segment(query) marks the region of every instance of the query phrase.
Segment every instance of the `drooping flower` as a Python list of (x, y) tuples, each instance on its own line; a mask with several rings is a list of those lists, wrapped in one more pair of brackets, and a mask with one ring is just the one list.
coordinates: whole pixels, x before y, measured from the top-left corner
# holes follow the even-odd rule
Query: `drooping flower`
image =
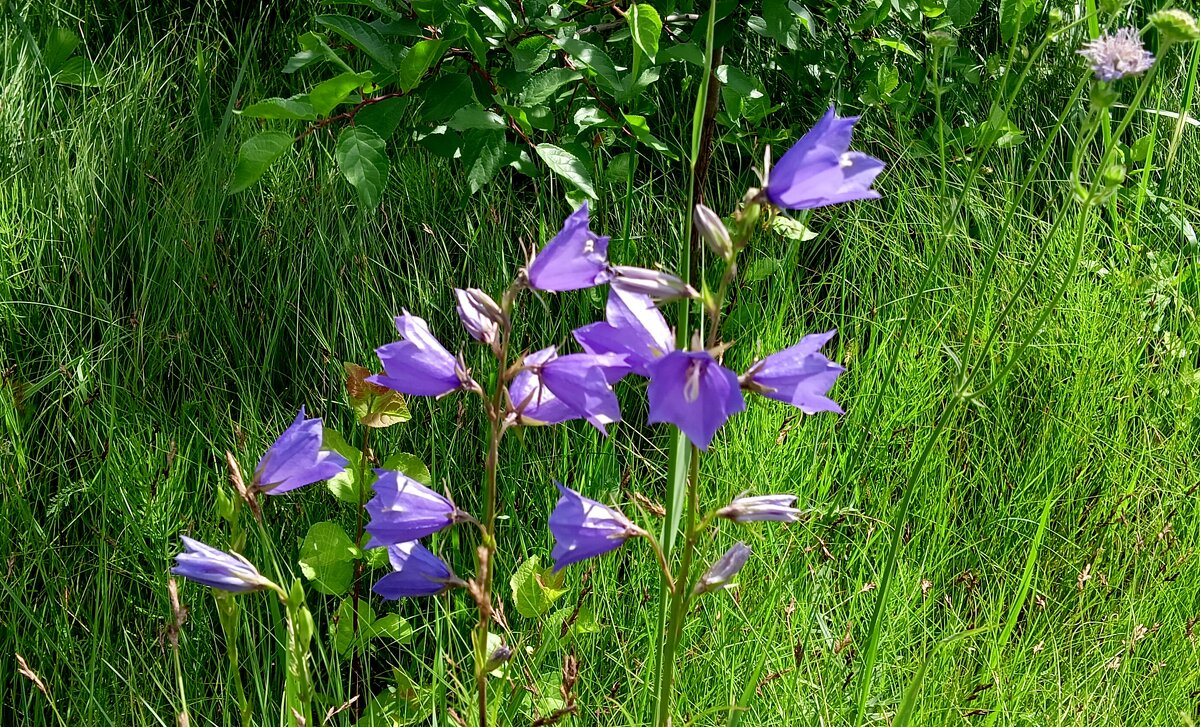
[(588, 207), (586, 202), (568, 217), (559, 233), (538, 252), (526, 270), (526, 277), (531, 287), (537, 290), (552, 292), (560, 292), (588, 288), (608, 282), (611, 277), (607, 259), (607, 249), (610, 237), (597, 235), (589, 229)]
[(606, 320), (586, 325), (575, 330), (574, 337), (587, 352), (597, 354), (625, 354), (626, 361), (634, 373), (648, 377), (648, 367), (650, 363), (674, 349), (674, 338), (664, 317), (649, 296), (627, 292), (613, 286), (610, 290), (606, 307)]
[(884, 167), (884, 163), (866, 154), (849, 150), (852, 132), (858, 117), (839, 118), (831, 106), (822, 119), (784, 154), (770, 171), (765, 191), (769, 201), (779, 208), (797, 210), (812, 209), (834, 204), (858, 200), (879, 198), (879, 193), (871, 189), (872, 182)]
[(176, 565), (170, 572), (206, 586), (233, 593), (242, 593), (266, 589), (273, 585), (271, 581), (260, 574), (256, 568), (240, 554), (226, 552), (210, 546), (186, 536), (180, 536), (186, 550), (176, 556)]
[(840, 406), (826, 395), (837, 379), (845, 369), (819, 353), (819, 349), (836, 334), (836, 329), (823, 333), (806, 335), (798, 344), (770, 355), (752, 365), (741, 378), (742, 388), (794, 406), (811, 415), (820, 412), (842, 413)]
[(731, 581), (746, 563), (751, 553), (751, 549), (744, 542), (738, 542), (731, 547), (703, 574), (694, 586), (693, 595), (699, 595), (728, 587)]
[(661, 271), (629, 266), (615, 266), (612, 268), (613, 278), (609, 281), (612, 287), (629, 293), (645, 295), (659, 302), (696, 298), (700, 296), (695, 289), (677, 276)]
[(739, 387), (737, 375), (720, 364), (706, 351), (693, 352), (673, 351), (649, 364), (650, 381), (647, 390), (649, 409), (648, 423), (667, 422), (676, 425), (700, 450), (706, 450), (716, 432), (729, 417), (745, 409), (745, 402)]
[(266, 451), (260, 460), (254, 473), (251, 490), (271, 495), (278, 495), (321, 480), (329, 479), (344, 470), (348, 464), (347, 460), (338, 453), (322, 449), (323, 425), (321, 418), (306, 419), (303, 405), (293, 422)]
[(366, 547), (373, 548), (411, 541), (427, 536), (455, 523), (464, 521), (468, 517), (445, 497), (399, 471), (376, 469), (377, 479), (373, 485), (375, 495), (365, 506), (371, 520), (364, 528), (372, 537)]
[(643, 530), (634, 524), (618, 511), (586, 497), (556, 482), (561, 495), (549, 519), (549, 527), (555, 539), (552, 555), (555, 573), (567, 566), (614, 550), (622, 545), (627, 539), (646, 534)]
[(365, 380), (409, 395), (420, 396), (441, 396), (457, 389), (477, 387), (459, 361), (443, 347), (431, 333), (426, 321), (405, 311), (395, 319), (395, 325), (403, 340), (381, 346), (376, 352), (383, 365), (384, 373), (371, 376)]
[(462, 581), (456, 576), (447, 564), (418, 542), (414, 541), (393, 545), (388, 548), (388, 557), (394, 572), (382, 577), (373, 587), (373, 591), (386, 600), (394, 600), (407, 597), (416, 597), (436, 595), (449, 588), (463, 585)]
[(500, 328), (504, 323), (505, 317), (499, 305), (485, 292), (477, 288), (461, 289), (455, 288), (457, 314), (468, 332), (475, 340), (494, 346), (498, 343)]
[(1137, 28), (1126, 27), (1109, 34), (1102, 35), (1088, 42), (1077, 52), (1087, 60), (1096, 78), (1102, 81), (1111, 82), (1130, 75), (1138, 75), (1150, 69), (1155, 61), (1153, 54), (1146, 50), (1141, 40)]
[(763, 521), (796, 522), (802, 513), (792, 506), (796, 499), (793, 495), (771, 494), (736, 498), (728, 505), (717, 511), (717, 515), (739, 523)]
[(620, 406), (610, 385), (631, 370), (623, 355), (582, 353), (560, 356), (550, 347), (526, 356), (524, 361), (525, 369), (516, 375), (510, 387), (510, 397), (523, 422), (537, 424), (550, 424), (583, 417), (605, 434), (605, 425), (621, 421)]

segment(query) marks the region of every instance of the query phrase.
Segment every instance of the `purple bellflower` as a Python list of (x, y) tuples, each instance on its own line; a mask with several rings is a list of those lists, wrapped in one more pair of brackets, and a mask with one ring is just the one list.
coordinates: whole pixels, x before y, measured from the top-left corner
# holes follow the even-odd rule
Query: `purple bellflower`
[(170, 572), (206, 586), (233, 593), (242, 593), (266, 589), (273, 585), (270, 580), (261, 575), (253, 565), (240, 554), (226, 552), (210, 546), (186, 536), (180, 536), (186, 550), (176, 556), (176, 565)]
[(374, 592), (387, 600), (435, 595), (451, 587), (464, 585), (447, 564), (418, 542), (412, 541), (388, 547), (388, 556), (394, 572), (382, 577), (373, 587)]
[(364, 529), (372, 536), (367, 548), (395, 545), (425, 537), (455, 523), (465, 521), (468, 517), (448, 499), (417, 481), (397, 471), (376, 469), (377, 479), (372, 486), (376, 494), (365, 506), (371, 519)]
[(615, 550), (630, 538), (644, 535), (645, 531), (635, 525), (619, 511), (608, 507), (556, 482), (561, 495), (549, 519), (549, 527), (555, 539), (552, 555), (555, 573), (567, 566)]
[(736, 498), (727, 506), (717, 511), (716, 515), (740, 523), (763, 521), (794, 522), (799, 520), (801, 512), (792, 506), (797, 498), (792, 495), (767, 495), (740, 497)]
[(431, 333), (426, 321), (405, 311), (395, 319), (395, 325), (403, 340), (381, 346), (376, 352), (383, 365), (384, 373), (371, 376), (365, 380), (405, 394), (416, 396), (440, 396), (462, 388), (474, 388), (478, 386), (470, 377), (462, 363), (446, 350)]
[(611, 277), (607, 257), (609, 237), (596, 235), (589, 227), (588, 207), (586, 202), (568, 217), (559, 233), (537, 253), (527, 268), (526, 277), (531, 287), (537, 290), (552, 292), (561, 292), (588, 288), (608, 282)]
[(323, 427), (321, 418), (306, 419), (303, 405), (293, 422), (264, 453), (257, 466), (253, 476), (252, 489), (271, 495), (278, 495), (321, 480), (329, 479), (344, 470), (349, 463), (340, 454), (322, 449)]
[(1109, 34), (1102, 35), (1088, 42), (1078, 51), (1088, 62), (1096, 78), (1102, 81), (1111, 82), (1127, 76), (1138, 75), (1150, 69), (1155, 61), (1153, 54), (1146, 50), (1141, 40), (1137, 28), (1126, 27)]
[(849, 151), (852, 131), (858, 117), (839, 118), (831, 107), (820, 121), (785, 153), (770, 171), (765, 191), (771, 203), (782, 209), (803, 210), (863, 199), (875, 199), (880, 197), (879, 193), (871, 189), (871, 185), (885, 165), (879, 160), (859, 152)]
[(626, 292), (613, 286), (610, 290), (606, 307), (606, 321), (601, 321), (578, 328), (573, 332), (576, 339), (587, 352), (595, 354), (624, 354), (629, 365), (634, 373), (643, 376), (649, 376), (648, 366), (654, 361), (674, 349), (674, 337), (664, 317), (650, 297), (642, 294)]
[(551, 424), (583, 417), (605, 434), (605, 425), (621, 421), (619, 405), (610, 385), (631, 370), (623, 354), (596, 354), (584, 353), (559, 356), (551, 346), (526, 356), (524, 363), (526, 368), (514, 377), (509, 394), (514, 406), (519, 409), (521, 421), (534, 424)]
[(739, 387), (737, 375), (720, 364), (706, 351), (692, 352), (674, 351), (654, 361), (649, 367), (650, 380), (647, 390), (649, 409), (648, 423), (667, 422), (675, 425), (686, 434), (691, 442), (702, 450), (706, 450), (716, 432), (729, 417), (745, 409), (745, 402)]
[(842, 413), (842, 408), (826, 395), (839, 376), (845, 369), (819, 353), (819, 349), (836, 334), (836, 329), (825, 333), (807, 335), (798, 344), (768, 356), (751, 366), (741, 378), (742, 388), (794, 406), (811, 415), (820, 412)]
[(693, 595), (698, 595), (725, 588), (731, 585), (730, 581), (738, 574), (747, 561), (751, 553), (751, 549), (744, 542), (738, 542), (728, 549), (699, 579), (693, 589)]
[(485, 292), (477, 288), (461, 289), (455, 288), (457, 314), (468, 332), (475, 340), (494, 346), (498, 343), (500, 330), (505, 320), (504, 314), (497, 303)]

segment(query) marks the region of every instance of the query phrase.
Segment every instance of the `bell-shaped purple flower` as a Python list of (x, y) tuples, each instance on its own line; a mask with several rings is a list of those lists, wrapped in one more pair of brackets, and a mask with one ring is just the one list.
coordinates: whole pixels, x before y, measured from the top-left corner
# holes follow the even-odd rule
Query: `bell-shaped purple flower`
[(239, 554), (226, 552), (210, 546), (186, 536), (180, 536), (186, 550), (176, 556), (176, 565), (170, 572), (206, 586), (233, 593), (242, 593), (266, 589), (273, 585), (270, 580), (261, 575), (249, 561)]
[(646, 534), (643, 530), (635, 525), (619, 511), (583, 496), (579, 493), (556, 482), (561, 495), (549, 519), (549, 527), (555, 539), (552, 555), (555, 573), (568, 565), (606, 553), (620, 547), (627, 539)]
[(771, 203), (780, 208), (798, 210), (811, 209), (854, 200), (879, 198), (879, 193), (871, 189), (872, 182), (884, 167), (884, 163), (866, 154), (849, 150), (853, 128), (859, 117), (839, 118), (832, 106), (820, 121), (787, 152), (779, 160), (770, 171), (765, 192)]
[(702, 450), (706, 450), (716, 432), (729, 417), (745, 409), (745, 402), (739, 387), (737, 375), (720, 364), (706, 351), (692, 352), (674, 351), (654, 361), (649, 367), (650, 381), (647, 390), (649, 408), (648, 423), (667, 422), (673, 424), (686, 434), (690, 441)]
[(695, 289), (676, 275), (657, 270), (628, 266), (616, 266), (612, 268), (613, 276), (610, 282), (612, 287), (629, 293), (645, 295), (659, 302), (698, 298), (699, 294)]
[(373, 486), (376, 495), (364, 506), (371, 519), (364, 529), (372, 536), (367, 548), (389, 546), (422, 538), (467, 518), (450, 500), (419, 482), (397, 471), (376, 469), (377, 478)]
[(751, 553), (751, 549), (744, 543), (738, 542), (727, 550), (699, 579), (693, 589), (693, 595), (698, 595), (725, 588), (729, 586), (731, 581), (746, 563)]
[(801, 512), (792, 506), (796, 499), (794, 495), (766, 495), (735, 498), (730, 504), (717, 511), (717, 516), (726, 518), (738, 523), (761, 521), (795, 522), (799, 519)]
[(667, 322), (650, 297), (642, 294), (630, 293), (614, 287), (610, 289), (606, 309), (606, 321), (601, 321), (578, 328), (573, 332), (576, 339), (587, 352), (595, 354), (624, 354), (626, 362), (634, 373), (647, 377), (649, 364), (674, 349), (674, 337)]
[(526, 278), (530, 286), (539, 291), (560, 292), (588, 288), (608, 282), (611, 277), (607, 257), (609, 237), (596, 235), (589, 227), (588, 207), (585, 201), (565, 222), (560, 232), (538, 252), (526, 270)]
[(447, 564), (418, 542), (413, 541), (390, 546), (388, 550), (389, 560), (394, 572), (382, 577), (373, 587), (374, 592), (387, 600), (435, 595), (449, 588), (463, 585), (462, 581), (456, 576)]
[(521, 420), (532, 424), (550, 424), (577, 418), (584, 418), (606, 434), (605, 425), (621, 421), (619, 405), (610, 383), (618, 380), (631, 369), (621, 354), (573, 354), (558, 356), (552, 347), (527, 356), (524, 363), (526, 368), (515, 376), (510, 388), (510, 396), (514, 406), (519, 408)]
[(820, 412), (842, 413), (840, 406), (826, 395), (838, 377), (845, 369), (819, 353), (819, 349), (836, 334), (836, 329), (824, 333), (807, 335), (797, 344), (768, 356), (751, 366), (741, 378), (742, 388), (793, 405), (810, 415)]
[(369, 377), (365, 380), (408, 395), (421, 396), (440, 396), (462, 388), (471, 388), (477, 386), (457, 359), (444, 348), (431, 333), (426, 321), (405, 311), (395, 319), (395, 325), (403, 340), (381, 346), (376, 352), (383, 365), (384, 373)]
[(269, 495), (278, 495), (321, 480), (329, 479), (344, 470), (349, 462), (340, 454), (322, 449), (323, 425), (321, 418), (306, 419), (303, 405), (293, 422), (264, 453), (255, 470), (251, 488)]
[(499, 305), (485, 292), (477, 288), (461, 289), (455, 288), (457, 314), (468, 332), (475, 340), (494, 346), (498, 343), (500, 328), (504, 323), (505, 317)]

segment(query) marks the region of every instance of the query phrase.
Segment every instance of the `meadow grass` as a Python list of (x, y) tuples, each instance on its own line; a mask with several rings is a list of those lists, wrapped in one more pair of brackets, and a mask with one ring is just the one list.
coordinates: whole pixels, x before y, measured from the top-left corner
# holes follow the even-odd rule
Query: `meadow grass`
[[(456, 167), (393, 141), (391, 180), (380, 210), (365, 213), (335, 171), (330, 138), (313, 134), (297, 158), (271, 168), (261, 185), (234, 197), (224, 192), (232, 157), (252, 125), (232, 119), (234, 101), (276, 94), (285, 82), (276, 70), (307, 16), (248, 20), (130, 11), (92, 48), (102, 81), (81, 91), (50, 84), (16, 23), (6, 16), (0, 116), (2, 292), (0, 499), (0, 724), (91, 725), (170, 725), (180, 703), (167, 636), (166, 573), (181, 533), (216, 536), (215, 491), (228, 486), (220, 454), (228, 449), (250, 464), (302, 404), (344, 432), (354, 419), (341, 396), (341, 361), (373, 365), (373, 348), (395, 338), (390, 319), (404, 307), (426, 318), (444, 341), (459, 342), (450, 285), (503, 289), (529, 246), (548, 239), (568, 209), (556, 181), (513, 179), (469, 197)], [(885, 725), (922, 664), (918, 724), (1193, 724), (1199, 720), (1200, 538), (1198, 251), (1177, 220), (1195, 219), (1200, 149), (1188, 128), (1170, 169), (1132, 178), (1088, 232), (1084, 266), (1011, 374), (983, 400), (953, 415), (917, 478), (878, 646), (867, 720)], [(1052, 75), (1033, 82), (1016, 115), (1031, 140), (989, 156), (954, 225), (943, 219), (971, 161), (951, 152), (944, 168), (905, 122), (884, 108), (868, 112), (859, 143), (891, 165), (880, 182), (882, 201), (814, 213), (809, 242), (760, 233), (746, 266), (774, 259), (769, 276), (737, 286), (727, 326), (734, 369), (811, 331), (839, 328), (831, 356), (849, 368), (835, 390), (846, 416), (803, 418), (784, 405), (760, 404), (725, 428), (704, 465), (702, 502), (719, 503), (744, 490), (794, 492), (809, 516), (795, 526), (719, 532), (703, 545), (707, 563), (740, 536), (755, 550), (733, 593), (704, 599), (685, 632), (677, 711), (698, 723), (849, 725), (897, 504), (937, 417), (952, 399), (971, 304), (983, 295), (974, 348), (998, 329), (982, 375), (1001, 367), (1067, 269), (1075, 223), (1049, 233), (1060, 208), (1076, 215), (1063, 190), (1067, 139), (1057, 146), (1001, 239), (995, 272), (981, 280), (986, 255), (1001, 233), (1004, 211), (1065, 94)], [(546, 524), (558, 478), (593, 496), (664, 498), (666, 431), (644, 425), (644, 396), (631, 388), (622, 398), (628, 421), (604, 440), (584, 425), (524, 432), (506, 442), (501, 469), (501, 595), (517, 563), (551, 549)], [(647, 553), (632, 546), (568, 574), (599, 628), (578, 638), (580, 724), (638, 723), (645, 714), (657, 573)], [(468, 659), (469, 602), (460, 597), (374, 606), (407, 618), (413, 639), (374, 650), (369, 681), (379, 690), (402, 668), (442, 707), (463, 678), (446, 659)], [(469, 506), (480, 481), (483, 423), (470, 402), (412, 400), (413, 421), (382, 434), (374, 450), (414, 452)], [(192, 724), (237, 725), (212, 598), (202, 588), (182, 587), (190, 613), (180, 647)], [(613, 241), (616, 262), (674, 264), (683, 206), (680, 166), (644, 158), (635, 179), (630, 239)], [(249, 699), (265, 724), (278, 722), (283, 681), (277, 604), (248, 600), (242, 643)], [(252, 560), (289, 565), (310, 522), (354, 519), (318, 485), (266, 507), (274, 544), (250, 539)], [(603, 309), (599, 290), (523, 304), (527, 342), (560, 341)], [(331, 652), (324, 630), (338, 600), (312, 593), (320, 713), (349, 697), (346, 663)], [(715, 209), (728, 209), (753, 180), (751, 153), (720, 139), (709, 185)], [(524, 659), (519, 682), (554, 692), (561, 656)], [(802, 129), (825, 103), (781, 90), (780, 122)], [(1165, 71), (1155, 104), (1176, 111), (1187, 80), (1187, 58)], [(600, 227), (620, 231), (624, 183), (611, 184), (597, 209)], [(687, 91), (668, 90), (661, 123), (686, 139)], [(1155, 160), (1165, 158), (1172, 120), (1144, 113), (1130, 140), (1155, 130)], [(59, 10), (25, 19), (33, 36), (72, 19)], [(1041, 250), (1045, 253), (1000, 329), (997, 316)], [(437, 543), (466, 567), (471, 544), (452, 532)], [(538, 625), (509, 610), (517, 645), (532, 644)], [(986, 108), (982, 99), (958, 99), (954, 125)], [(927, 270), (931, 280), (901, 341), (902, 322)], [(44, 694), (14, 666), (19, 652), (47, 686)], [(940, 649), (942, 639), (980, 630)]]

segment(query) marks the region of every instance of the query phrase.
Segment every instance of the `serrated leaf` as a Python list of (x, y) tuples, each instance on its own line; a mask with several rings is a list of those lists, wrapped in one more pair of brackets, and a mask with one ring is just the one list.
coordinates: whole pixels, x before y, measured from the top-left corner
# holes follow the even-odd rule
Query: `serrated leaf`
[(237, 111), (239, 115), (250, 118), (311, 121), (316, 119), (317, 115), (306, 93), (286, 98), (269, 98), (249, 105), (245, 108)]
[(315, 16), (315, 21), (333, 31), (361, 50), (385, 71), (397, 71), (396, 57), (393, 48), (378, 30), (362, 20), (349, 16), (333, 14)]
[(418, 85), (430, 67), (439, 60), (449, 46), (446, 41), (438, 40), (422, 40), (413, 45), (400, 64), (399, 73), (399, 81), (401, 88), (404, 92), (410, 91)]
[(460, 131), (476, 129), (481, 130), (501, 130), (507, 127), (501, 116), (480, 106), (469, 106), (457, 110), (447, 124), (450, 128)]
[(581, 78), (581, 74), (577, 71), (565, 68), (552, 68), (532, 76), (526, 83), (521, 93), (522, 103), (526, 105), (541, 104), (555, 94), (561, 87)]
[(233, 193), (242, 191), (257, 181), (271, 164), (283, 154), (292, 144), (293, 140), (291, 136), (279, 131), (266, 131), (258, 134), (243, 142), (239, 150), (238, 159), (229, 184), (229, 191)]
[(354, 124), (371, 128), (384, 140), (390, 138), (399, 125), (410, 102), (409, 97), (392, 97), (364, 107), (354, 117)]
[[(347, 443), (340, 433), (328, 427), (324, 427), (322, 448), (339, 453), (349, 462), (349, 466), (345, 468), (335, 476), (326, 480), (326, 487), (339, 501), (358, 506), (367, 499), (360, 490), (357, 474), (362, 455), (358, 449)], [(373, 474), (368, 469), (369, 479), (373, 478)]]
[(548, 612), (556, 601), (569, 591), (563, 587), (564, 575), (561, 571), (557, 574), (553, 573), (551, 568), (542, 568), (539, 557), (535, 555), (524, 561), (510, 579), (513, 601), (519, 614), (527, 618), (537, 618)]
[(422, 104), (421, 115), (426, 122), (437, 122), (451, 117), (458, 109), (477, 104), (473, 86), (468, 76), (464, 74), (444, 74), (431, 81), (421, 92)]
[(584, 41), (572, 38), (559, 41), (559, 45), (569, 54), (595, 72), (600, 80), (611, 90), (615, 91), (621, 88), (620, 78), (615, 66), (611, 59), (605, 52), (593, 45)]
[(297, 38), (302, 50), (293, 55), (286, 63), (283, 69), (284, 74), (291, 74), (313, 63), (323, 60), (331, 63), (337, 66), (345, 72), (353, 72), (352, 68), (344, 62), (328, 44), (326, 37), (322, 34), (314, 32), (308, 32)]
[(309, 101), (318, 116), (326, 116), (338, 105), (347, 101), (353, 92), (372, 80), (374, 74), (368, 71), (361, 73), (344, 73), (322, 82), (311, 89), (308, 95)]
[(399, 472), (427, 486), (432, 486), (431, 474), (426, 464), (418, 456), (408, 453), (401, 452), (393, 454), (384, 460), (381, 468)]
[(597, 195), (593, 186), (589, 169), (582, 160), (570, 152), (560, 147), (546, 143), (536, 145), (535, 150), (539, 156), (554, 173), (562, 177), (576, 187), (590, 198), (596, 199)]
[(657, 11), (653, 6), (646, 3), (638, 3), (630, 6), (627, 11), (626, 16), (636, 51), (642, 53), (651, 63), (655, 62), (659, 47), (659, 42), (662, 31), (662, 21)]
[(343, 129), (339, 136), (335, 152), (335, 158), (343, 175), (357, 191), (363, 207), (369, 209), (377, 207), (388, 175), (389, 161), (385, 151), (385, 142), (374, 130), (364, 126), (355, 126)]
[(302, 572), (318, 591), (331, 595), (342, 595), (347, 591), (353, 578), (354, 567), (353, 562), (359, 553), (358, 549), (340, 526), (333, 522), (325, 521), (314, 524), (310, 527), (301, 546), (299, 562)]

